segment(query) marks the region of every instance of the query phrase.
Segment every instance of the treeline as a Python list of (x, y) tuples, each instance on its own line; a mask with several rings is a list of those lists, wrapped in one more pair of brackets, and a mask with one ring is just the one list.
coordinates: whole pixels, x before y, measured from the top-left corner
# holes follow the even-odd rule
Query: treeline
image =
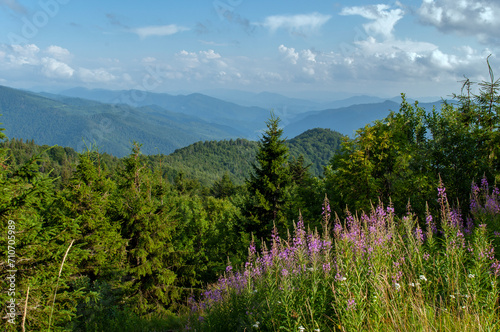
[[(226, 175), (235, 185), (243, 185), (250, 174), (258, 149), (258, 142), (242, 139), (231, 139), (219, 141), (201, 141), (175, 151), (169, 155), (158, 154), (150, 155), (141, 155), (141, 159), (152, 169), (157, 167), (170, 182), (174, 182), (176, 178), (187, 179), (193, 183), (199, 182), (198, 186), (209, 187)], [(42, 173), (48, 173), (51, 178), (55, 180), (57, 187), (68, 181), (78, 161), (78, 155), (76, 151), (69, 147), (38, 145), (32, 140), (25, 140), (13, 138), (0, 143), (0, 147), (8, 148), (9, 157), (7, 163), (12, 166), (21, 166), (34, 155), (39, 155), (40, 159), (38, 163)], [(321, 176), (324, 168), (339, 149), (344, 136), (337, 132), (326, 129), (316, 128), (307, 131), (296, 137), (286, 141), (291, 157), (296, 159), (303, 155), (305, 165), (310, 165), (309, 170), (313, 176)], [(105, 153), (99, 153), (100, 162), (105, 164), (112, 174), (124, 160)], [(92, 149), (92, 145), (87, 148)]]
[[(166, 156), (143, 156), (137, 142), (127, 157), (120, 159), (91, 150), (80, 154), (59, 147), (38, 147), (31, 141), (9, 140), (0, 147), (0, 228), (5, 235), (11, 229), (13, 238), (0, 237), (1, 248), (15, 247), (2, 268), (2, 290), (15, 285), (14, 296), (3, 291), (0, 301), (7, 304), (11, 297), (16, 299), (14, 315), (17, 326), (7, 322), (9, 308), (2, 306), (2, 329), (16, 331), (23, 320), (27, 330), (136, 331), (175, 326), (190, 297), (196, 298), (228, 265), (237, 266), (246, 260), (248, 245), (253, 238), (258, 246), (271, 239), (273, 227), (285, 235), (301, 214), (305, 229), (320, 228), (326, 212), (322, 204), (327, 194), (331, 209), (341, 217), (362, 210), (368, 211), (380, 201), (391, 202), (398, 215), (410, 208), (424, 229), (426, 211), (433, 213), (439, 208), (435, 196), (440, 179), (444, 183), (449, 200), (458, 203), (463, 215), (467, 215), (471, 182), (484, 176), (491, 182), (499, 179), (500, 127), (499, 82), (491, 77), (491, 82), (482, 82), (475, 93), (473, 83), (466, 81), (456, 104), (445, 103), (441, 110), (424, 110), (416, 103), (410, 106), (403, 97), (400, 110), (359, 130), (354, 139), (344, 138), (339, 152), (334, 154), (339, 144), (324, 131), (324, 137), (306, 144), (298, 140), (287, 142), (279, 125), (280, 119), (272, 115), (258, 145), (244, 140), (199, 143), (176, 152), (178, 159), (169, 165)], [(310, 166), (316, 158), (331, 158), (322, 176), (314, 175)], [(208, 185), (194, 178), (211, 172), (216, 174)], [(250, 157), (253, 148), (255, 161), (247, 166), (235, 165)], [(233, 173), (216, 171), (222, 164), (232, 167)], [(196, 167), (189, 168), (182, 163), (191, 158)], [(238, 172), (245, 173), (246, 181), (237, 182)], [(297, 155), (292, 153), (294, 144), (301, 146)], [(5, 278), (13, 272), (15, 284)], [(221, 149), (217, 157), (207, 152)], [(310, 132), (300, 139), (315, 136)], [(307, 154), (315, 149), (325, 151)]]

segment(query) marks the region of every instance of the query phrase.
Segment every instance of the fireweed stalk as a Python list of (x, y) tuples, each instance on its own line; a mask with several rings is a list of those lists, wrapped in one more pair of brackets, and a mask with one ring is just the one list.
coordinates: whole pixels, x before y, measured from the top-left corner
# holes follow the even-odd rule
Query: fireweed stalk
[(422, 226), (410, 211), (398, 219), (391, 205), (386, 207), (381, 203), (367, 214), (355, 215), (349, 213), (342, 223), (337, 216), (330, 227), (330, 207), (326, 197), (323, 206), (323, 230), (321, 234), (316, 230), (306, 230), (301, 215), (292, 233), (282, 239), (274, 229), (269, 249), (265, 244), (258, 253), (253, 242), (250, 246), (248, 260), (241, 270), (228, 266), (225, 274), (196, 301), (191, 299), (191, 313), (186, 329), (200, 331), (232, 331), (243, 330), (288, 331), (421, 330), (465, 330), (490, 331), (499, 329), (499, 286), (500, 265), (492, 238), (499, 232), (498, 223), (500, 213), (497, 187), (490, 192), (485, 179), (480, 186), (473, 184), (471, 199), (471, 212), (465, 222), (459, 210), (450, 208), (443, 184), (438, 187), (439, 216), (435, 217), (428, 212)]

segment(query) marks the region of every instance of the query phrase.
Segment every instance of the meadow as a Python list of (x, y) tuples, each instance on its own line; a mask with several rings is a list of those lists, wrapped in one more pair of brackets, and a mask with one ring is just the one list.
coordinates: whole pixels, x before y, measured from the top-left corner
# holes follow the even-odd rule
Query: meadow
[(199, 299), (191, 298), (191, 312), (185, 329), (193, 331), (435, 331), (496, 331), (500, 330), (499, 291), (500, 263), (498, 259), (500, 212), (499, 191), (497, 187), (491, 189), (484, 178), (479, 185), (473, 184), (471, 192), (470, 213), (465, 215), (448, 201), (445, 186), (441, 183), (436, 193), (441, 212), (436, 215), (426, 214), (426, 220), (418, 220), (409, 208), (404, 216), (396, 216), (390, 203), (386, 206), (381, 202), (368, 213), (350, 214), (342, 221), (333, 215), (326, 197), (323, 206), (323, 230), (304, 229), (304, 223), (300, 216), (293, 233), (281, 237), (274, 229), (270, 247), (263, 246), (259, 251), (251, 243), (247, 262), (241, 267), (227, 266), (226, 273), (207, 289)]

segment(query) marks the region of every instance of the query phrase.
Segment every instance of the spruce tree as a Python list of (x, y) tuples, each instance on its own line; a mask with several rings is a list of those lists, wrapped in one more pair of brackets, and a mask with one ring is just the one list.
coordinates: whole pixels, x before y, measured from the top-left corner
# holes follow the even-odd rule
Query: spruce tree
[(253, 164), (253, 172), (247, 182), (250, 195), (249, 204), (247, 208), (248, 219), (247, 231), (254, 232), (258, 237), (270, 235), (273, 225), (276, 225), (279, 229), (284, 230), (289, 226), (285, 216), (285, 212), (287, 204), (288, 190), (291, 184), (291, 177), (288, 162), (288, 148), (285, 144), (285, 139), (282, 138), (283, 131), (279, 126), (280, 119), (272, 113), (270, 119), (266, 122), (267, 128), (259, 142), (259, 149), (256, 156), (256, 163)]
[(174, 209), (170, 195), (171, 191), (167, 183), (159, 176), (155, 176), (147, 166), (141, 161), (140, 145), (134, 143), (133, 152), (123, 160), (124, 168), (119, 175), (117, 193), (116, 191), (114, 217), (116, 221), (121, 223), (121, 234), (126, 243), (126, 275), (123, 280), (126, 285), (127, 291), (126, 301), (129, 306), (140, 315), (165, 312), (179, 296), (178, 290), (174, 285), (176, 275), (169, 260), (172, 254), (172, 238), (176, 225), (173, 216)]

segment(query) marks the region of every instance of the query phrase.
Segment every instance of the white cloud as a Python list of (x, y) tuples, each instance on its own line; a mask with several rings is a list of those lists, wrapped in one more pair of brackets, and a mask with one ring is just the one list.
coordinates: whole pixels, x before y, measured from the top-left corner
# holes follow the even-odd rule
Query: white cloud
[(45, 51), (45, 53), (51, 56), (51, 57), (61, 61), (66, 61), (70, 59), (71, 55), (70, 51), (66, 49), (59, 46), (54, 45), (50, 45)]
[(289, 48), (283, 45), (280, 45), (279, 47), (279, 51), (283, 54), (285, 54), (286, 59), (288, 59), (292, 64), (296, 64), (299, 58), (299, 54), (296, 52), (294, 48)]
[(221, 58), (221, 55), (217, 53), (214, 52), (216, 51), (209, 49), (211, 50), (205, 51), (201, 51), (199, 52), (200, 54), (201, 55), (207, 59), (217, 59)]
[(183, 50), (177, 54), (177, 58), (184, 63), (187, 68), (194, 68), (198, 67), (202, 64), (206, 64), (210, 63), (213, 66), (223, 67), (227, 67), (227, 63), (223, 60), (221, 55), (210, 48), (208, 51), (190, 52)]
[(360, 49), (361, 53), (365, 56), (374, 56), (383, 54), (388, 55), (398, 53), (419, 54), (427, 54), (439, 48), (434, 44), (426, 42), (420, 42), (408, 40), (398, 40), (392, 39), (379, 42), (374, 38), (370, 37), (365, 40), (359, 41), (355, 43)]
[[(386, 87), (390, 84), (396, 89), (395, 93), (404, 92), (407, 87), (420, 82), (449, 82), (451, 87), (465, 75), (476, 80), (481, 73), (476, 69), (484, 67), (485, 54), (468, 46), (453, 49), (451, 52), (445, 52), (432, 43), (393, 39), (378, 41), (373, 37), (354, 43), (354, 50), (348, 55), (343, 53), (314, 51), (308, 49), (298, 50), (281, 44), (278, 49), (283, 58), (282, 64), (277, 68), (285, 82), (304, 84), (314, 83), (329, 86), (343, 82), (342, 84), (355, 86), (364, 82), (372, 85), (371, 89), (380, 91), (379, 87)], [(430, 89), (430, 93), (437, 93)]]
[(150, 66), (149, 70), (155, 72), (155, 76), (157, 80), (166, 83), (174, 80), (188, 82), (198, 82), (205, 85), (207, 81), (211, 83), (208, 84), (225, 83), (237, 81), (241, 83), (245, 80), (244, 75), (240, 69), (251, 70), (233, 59), (228, 59), (211, 49), (194, 52), (183, 50), (177, 53), (171, 58), (156, 62), (154, 66)]
[(41, 50), (34, 44), (29, 44), (25, 45), (10, 45), (11, 53), (7, 56), (11, 65), (13, 66), (32, 65), (38, 65), (39, 63), (38, 54)]
[(153, 57), (146, 57), (142, 59), (141, 62), (144, 63), (153, 63), (157, 61), (157, 59)]
[(403, 10), (399, 8), (393, 9), (389, 6), (384, 4), (380, 4), (376, 5), (347, 7), (340, 12), (340, 15), (359, 15), (367, 19), (372, 20), (370, 23), (362, 24), (367, 34), (372, 35), (381, 36), (386, 39), (393, 37), (393, 32), (395, 24), (402, 18), (404, 14)]
[(417, 12), (419, 16), (421, 23), (434, 26), (441, 31), (456, 33), (463, 35), (476, 35), (481, 42), (487, 43), (493, 40), (498, 41), (498, 32), (500, 28), (500, 2), (496, 0), (423, 0), (422, 4)]
[(286, 61), (282, 61), (281, 69), (283, 72), (281, 76), (283, 80), (286, 80), (292, 82), (324, 82), (330, 80), (329, 75), (330, 70), (336, 59), (335, 60), (329, 55), (314, 51), (310, 49), (296, 50), (295, 48), (287, 47), (284, 45), (280, 45), (278, 49)]
[(61, 78), (65, 79), (73, 77), (74, 69), (69, 66), (65, 63), (59, 61), (53, 58), (45, 57), (41, 59), (42, 73), (46, 76), (50, 78)]
[(145, 38), (153, 36), (167, 36), (175, 34), (181, 32), (189, 30), (189, 28), (180, 26), (173, 24), (169, 25), (157, 26), (149, 26), (133, 29), (132, 31), (142, 38)]
[(312, 50), (307, 49), (302, 51), (302, 57), (306, 59), (307, 61), (316, 62), (316, 54), (311, 51)]
[(112, 81), (116, 79), (116, 77), (112, 74), (102, 68), (95, 69), (91, 69), (83, 68), (83, 67), (78, 69), (78, 75), (80, 79), (84, 82), (89, 83), (103, 83)]
[(285, 29), (294, 34), (306, 34), (310, 32), (314, 31), (318, 29), (328, 21), (331, 17), (331, 15), (326, 15), (318, 13), (313, 13), (309, 14), (287, 15), (278, 15), (266, 17), (263, 23), (256, 23), (267, 28), (272, 32), (273, 32), (279, 29)]

